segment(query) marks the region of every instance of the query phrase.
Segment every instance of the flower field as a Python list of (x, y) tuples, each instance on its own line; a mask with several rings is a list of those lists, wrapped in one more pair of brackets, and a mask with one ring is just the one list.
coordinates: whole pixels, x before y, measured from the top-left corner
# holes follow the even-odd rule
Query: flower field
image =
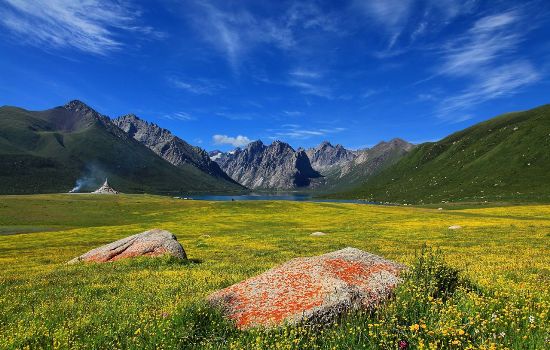
[[(446, 207), (442, 211), (434, 208), (379, 206), (331, 203), (266, 202), (211, 202), (178, 200), (164, 197), (137, 195), (103, 196), (79, 195), (35, 195), (31, 196), (0, 196), (0, 349), (114, 349), (118, 348), (185, 349), (542, 349), (550, 347), (550, 205)], [(411, 266), (393, 298), (374, 312), (347, 315), (323, 327), (304, 326), (265, 330), (240, 331), (204, 303), (204, 298), (212, 292), (248, 278), (295, 257), (316, 255), (348, 247), (355, 247)], [(174, 232), (191, 261), (184, 263), (169, 258), (139, 259), (103, 264), (65, 265), (68, 260), (98, 246), (152, 228), (160, 228)], [(316, 231), (326, 232), (325, 236), (309, 236)], [(462, 229), (448, 230), (450, 225), (460, 225)]]

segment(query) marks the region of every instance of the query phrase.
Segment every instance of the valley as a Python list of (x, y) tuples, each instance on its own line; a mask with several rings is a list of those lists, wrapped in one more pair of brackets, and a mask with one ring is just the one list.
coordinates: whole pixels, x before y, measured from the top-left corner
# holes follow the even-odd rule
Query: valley
[(15, 107), (1, 107), (0, 151), (2, 166), (0, 172), (0, 193), (10, 194), (29, 193), (66, 192), (77, 182), (84, 185), (83, 191), (93, 190), (108, 177), (115, 187), (126, 193), (151, 193), (172, 195), (243, 194), (251, 191), (270, 192), (296, 192), (324, 198), (357, 199), (373, 202), (404, 204), (423, 204), (444, 202), (550, 202), (549, 182), (550, 146), (550, 108), (546, 106), (496, 117), (453, 134), (439, 141), (415, 145), (398, 138), (378, 143), (370, 148), (350, 150), (326, 141), (311, 149), (295, 149), (287, 143), (278, 140), (266, 146), (259, 140), (229, 152), (213, 151), (209, 153), (186, 142), (169, 131), (130, 114), (114, 119), (102, 115), (80, 101), (72, 101), (64, 106), (41, 112), (31, 112)]
[(217, 0), (150, 1), (136, 0), (4, 0), (0, 4), (0, 350), (550, 350), (550, 44), (550, 1), (468, 0), (221, 1)]
[[(0, 310), (0, 347), (8, 349), (29, 347), (112, 348), (177, 348), (200, 349), (251, 348), (328, 348), (371, 347), (393, 348), (402, 339), (412, 347), (457, 348), (451, 344), (459, 341), (464, 347), (487, 348), (494, 346), (544, 348), (547, 341), (550, 307), (548, 284), (550, 207), (543, 205), (484, 207), (473, 209), (432, 209), (329, 203), (308, 203), (273, 201), (233, 202), (185, 201), (156, 196), (136, 195), (104, 196), (103, 195), (60, 195), (0, 196), (0, 202)], [(272, 330), (237, 331), (213, 309), (204, 303), (204, 297), (214, 291), (259, 273), (297, 256), (310, 256), (352, 246), (413, 266), (425, 245), (439, 248), (446, 264), (456, 269), (469, 284), (463, 284), (445, 300), (428, 298), (418, 281), (406, 282), (393, 299), (377, 313), (346, 316), (344, 321), (326, 326), (321, 333), (306, 327), (288, 327)], [(65, 265), (67, 261), (99, 245), (152, 228), (163, 228), (174, 233), (185, 249), (190, 261), (182, 263), (168, 258), (128, 260), (105, 264)], [(322, 230), (326, 236), (314, 237), (309, 234)], [(463, 229), (452, 231), (447, 228), (459, 224)]]

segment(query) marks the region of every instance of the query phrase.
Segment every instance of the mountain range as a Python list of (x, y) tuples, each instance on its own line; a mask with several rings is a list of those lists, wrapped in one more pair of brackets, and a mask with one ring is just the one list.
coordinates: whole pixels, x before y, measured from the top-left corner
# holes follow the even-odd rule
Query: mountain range
[(211, 155), (221, 167), (229, 176), (242, 185), (252, 189), (288, 190), (307, 187), (317, 178), (322, 176), (312, 168), (310, 161), (306, 153), (302, 150), (295, 150), (288, 144), (280, 141), (276, 141), (267, 146), (260, 141), (256, 141), (248, 144), (244, 149), (237, 149), (231, 152), (224, 154), (219, 153)]
[(550, 104), (527, 111), (505, 114), (455, 133), (439, 141), (415, 145), (398, 138), (381, 142), (370, 148), (353, 150), (325, 141), (311, 149), (295, 149), (285, 142), (277, 141), (267, 145), (258, 140), (229, 152), (213, 151), (209, 153), (188, 143), (165, 129), (131, 114), (112, 119), (99, 113), (82, 102), (75, 100), (64, 105), (43, 111), (32, 111), (10, 106), (0, 107), (0, 193), (7, 194), (65, 192), (73, 188), (77, 191), (89, 191), (100, 185), (106, 178), (118, 190), (129, 193), (238, 193), (250, 190), (275, 191), (308, 191), (321, 196), (339, 198), (357, 198), (372, 201), (403, 203), (429, 203), (445, 201), (550, 201)]
[(316, 147), (308, 149), (305, 151), (310, 161), (313, 168), (318, 171), (324, 173), (328, 172), (333, 169), (340, 167), (356, 159), (359, 153), (349, 150), (340, 145), (333, 146), (329, 141), (324, 141)]
[(161, 128), (154, 123), (150, 123), (139, 118), (133, 114), (129, 114), (112, 120), (113, 123), (133, 138), (173, 165), (178, 166), (191, 165), (213, 177), (223, 180), (236, 183), (222, 170), (217, 163), (211, 160), (207, 152), (199, 147), (192, 146), (180, 138), (172, 134), (169, 130)]
[[(74, 100), (62, 106), (43, 111), (29, 111), (21, 108), (5, 106), (0, 108), (0, 193), (9, 194), (59, 192), (66, 192), (74, 187), (78, 190), (87, 191), (97, 188), (108, 177), (111, 184), (117, 189), (123, 192), (179, 193), (184, 192), (237, 192), (245, 189), (221, 173), (216, 173), (217, 166), (206, 157), (206, 152), (186, 147), (174, 139), (167, 143), (182, 153), (172, 152), (172, 162), (168, 162), (143, 143), (135, 139), (136, 133), (128, 133), (121, 129), (109, 118), (97, 112), (82, 102)], [(164, 133), (159, 131), (159, 138), (168, 136)], [(176, 154), (180, 157), (178, 162)]]
[(400, 203), (426, 203), (454, 201), (482, 202), (487, 201), (505, 201), (516, 202), (521, 201), (544, 202), (550, 201), (550, 105), (545, 105), (526, 111), (504, 114), (450, 135), (437, 142), (428, 142), (415, 147), (409, 154), (356, 187), (331, 196), (339, 198), (360, 198), (375, 201), (388, 201)]
[(280, 141), (276, 141), (267, 146), (260, 141), (252, 142), (243, 149), (238, 148), (229, 152), (214, 151), (209, 154), (232, 179), (251, 189), (290, 190), (312, 191), (321, 192), (344, 190), (360, 184), (371, 176), (393, 163), (413, 149), (413, 145), (400, 139), (394, 139), (388, 142), (381, 142), (373, 147), (355, 151), (347, 149), (340, 145), (335, 146), (326, 140), (314, 148), (305, 150), (300, 148), (296, 150), (286, 143)]

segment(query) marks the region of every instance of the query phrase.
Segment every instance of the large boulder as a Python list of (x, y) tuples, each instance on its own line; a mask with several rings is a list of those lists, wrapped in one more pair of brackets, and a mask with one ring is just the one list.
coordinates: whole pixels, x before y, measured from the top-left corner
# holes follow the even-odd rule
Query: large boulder
[(238, 328), (243, 329), (254, 327), (274, 327), (285, 323), (296, 324), (301, 322), (312, 323), (326, 323), (347, 310), (370, 309), (389, 297), (397, 284), (401, 282), (399, 275), (404, 266), (352, 247), (340, 250), (319, 256), (293, 259), (262, 274), (211, 294), (207, 299), (212, 304), (219, 307), (226, 316), (233, 320)]
[(154, 257), (168, 254), (181, 259), (187, 259), (186, 254), (182, 246), (177, 240), (176, 236), (168, 231), (159, 229), (153, 229), (134, 235), (130, 236), (108, 244), (94, 249), (84, 254), (69, 261), (69, 264), (80, 262), (100, 262), (100, 263), (142, 256)]

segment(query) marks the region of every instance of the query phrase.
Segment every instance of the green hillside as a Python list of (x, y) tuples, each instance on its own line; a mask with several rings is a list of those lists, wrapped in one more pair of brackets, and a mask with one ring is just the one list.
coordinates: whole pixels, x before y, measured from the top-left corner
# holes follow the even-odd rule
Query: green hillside
[(445, 201), (550, 201), (550, 105), (545, 105), (538, 108), (527, 111), (506, 114), (478, 124), (451, 135), (435, 143), (427, 143), (420, 145), (394, 165), (386, 169), (354, 189), (331, 195), (335, 197), (350, 198), (359, 198), (377, 201), (420, 203), (431, 203)]
[(386, 142), (381, 142), (375, 146), (363, 152), (366, 153), (358, 157), (366, 156), (364, 160), (360, 159), (350, 163), (344, 167), (336, 169), (334, 172), (326, 175), (327, 181), (326, 186), (320, 190), (327, 192), (339, 192), (351, 190), (365, 182), (367, 179), (394, 164), (411, 151), (415, 146), (403, 140), (397, 138)]
[(59, 192), (66, 192), (74, 186), (78, 178), (84, 181), (83, 191), (95, 189), (107, 176), (111, 185), (120, 191), (129, 193), (142, 192), (165, 193), (192, 192), (217, 192), (240, 191), (241, 187), (232, 183), (214, 178), (192, 166), (175, 167), (158, 156), (112, 124), (108, 118), (99, 114), (83, 104), (76, 104), (39, 112), (33, 112), (14, 107), (0, 107), (0, 193), (7, 194)]

